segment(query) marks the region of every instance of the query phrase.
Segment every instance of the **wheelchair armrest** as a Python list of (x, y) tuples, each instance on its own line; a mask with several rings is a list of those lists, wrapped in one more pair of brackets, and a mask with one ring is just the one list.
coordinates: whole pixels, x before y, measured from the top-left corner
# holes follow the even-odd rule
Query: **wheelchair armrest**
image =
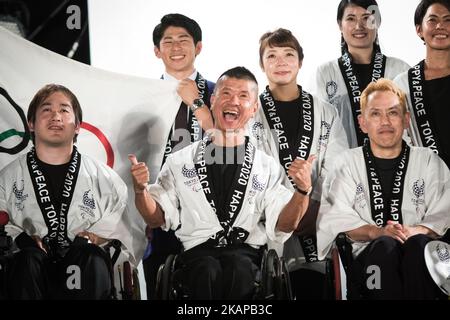
[(337, 235), (336, 240), (336, 244), (342, 264), (347, 275), (348, 273), (349, 275), (349, 269), (350, 269), (353, 262), (352, 246), (350, 241), (347, 236), (346, 233), (342, 232)]

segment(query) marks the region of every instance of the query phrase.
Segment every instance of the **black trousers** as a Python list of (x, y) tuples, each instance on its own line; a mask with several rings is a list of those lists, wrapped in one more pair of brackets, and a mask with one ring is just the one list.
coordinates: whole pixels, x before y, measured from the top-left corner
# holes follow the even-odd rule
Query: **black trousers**
[(433, 239), (425, 235), (420, 234), (409, 238), (404, 244), (388, 236), (384, 236), (372, 241), (356, 258), (352, 266), (352, 289), (359, 291), (357, 294), (353, 293), (351, 297), (355, 298), (358, 294), (361, 298), (374, 300), (383, 299), (439, 299), (444, 297), (442, 293), (432, 279), (427, 269), (424, 257), (424, 248), (427, 243)]
[(8, 274), (8, 298), (13, 299), (76, 299), (107, 299), (111, 297), (111, 274), (110, 261), (103, 249), (93, 244), (83, 243), (81, 244), (72, 244), (69, 250), (63, 258), (56, 260), (50, 259), (44, 251), (35, 247), (28, 247), (23, 249), (14, 255)]
[(224, 248), (211, 248), (201, 245), (180, 254), (180, 261), (184, 266), (182, 271), (184, 280), (185, 287), (189, 288), (189, 295), (191, 299), (200, 300), (235, 299), (252, 299), (255, 290), (254, 283), (258, 272), (261, 259), (261, 251), (253, 248), (245, 244), (242, 245)]

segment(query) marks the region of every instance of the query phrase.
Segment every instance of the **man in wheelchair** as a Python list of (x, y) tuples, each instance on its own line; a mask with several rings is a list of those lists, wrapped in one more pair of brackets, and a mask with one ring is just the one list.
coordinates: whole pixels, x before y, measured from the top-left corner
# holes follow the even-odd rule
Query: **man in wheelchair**
[[(148, 186), (149, 172), (145, 163), (139, 163), (134, 155), (130, 155), (136, 206), (146, 222), (152, 228), (162, 226), (164, 230), (173, 229), (185, 249), (181, 256), (185, 269), (184, 276), (192, 299), (250, 299), (253, 294), (255, 277), (261, 260), (260, 250), (269, 239), (283, 243), (297, 226), (308, 206), (308, 197), (298, 192), (291, 192), (282, 185), (282, 179), (286, 178), (277, 162), (256, 148), (246, 135), (245, 128), (248, 121), (258, 109), (258, 86), (255, 76), (244, 67), (237, 67), (224, 72), (219, 78), (211, 99), (215, 128), (206, 135), (204, 139), (168, 156), (155, 184)], [(289, 173), (299, 190), (307, 190), (311, 185), (311, 163), (297, 158), (289, 169)]]
[(29, 106), (27, 118), (34, 146), (31, 150), (8, 165), (0, 173), (0, 210), (9, 214), (9, 222), (5, 227), (5, 231), (13, 240), (13, 249), (17, 249), (8, 262), (3, 258), (2, 273), (6, 272), (7, 284), (6, 297), (12, 299), (106, 299), (112, 296), (112, 280), (111, 260), (104, 250), (99, 247), (110, 239), (119, 239), (125, 247), (131, 248), (129, 235), (122, 223), (122, 216), (126, 207), (127, 197), (127, 188), (119, 176), (107, 166), (79, 153), (75, 144), (82, 120), (82, 109), (76, 97), (67, 87), (54, 84), (45, 86), (36, 93)]
[(361, 113), (359, 121), (362, 130), (368, 134), (369, 140), (363, 147), (350, 150), (339, 158), (333, 171), (325, 180), (323, 191), (322, 204), (317, 223), (319, 255), (321, 259), (326, 256), (339, 233), (344, 232), (352, 243), (354, 259), (349, 269), (351, 282), (349, 290), (354, 288), (359, 294), (352, 293), (352, 297), (359, 296), (368, 299), (434, 299), (443, 296), (425, 268), (424, 247), (430, 241), (445, 234), (450, 225), (450, 173), (445, 163), (429, 149), (409, 146), (402, 140), (403, 133), (409, 124), (409, 114), (406, 109), (405, 94), (390, 80), (381, 79), (370, 84), (361, 94)]

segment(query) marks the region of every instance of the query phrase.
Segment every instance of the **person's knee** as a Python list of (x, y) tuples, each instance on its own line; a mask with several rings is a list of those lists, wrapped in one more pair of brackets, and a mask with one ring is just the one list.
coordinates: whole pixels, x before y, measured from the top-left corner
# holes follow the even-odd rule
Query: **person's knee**
[(250, 299), (254, 292), (254, 283), (258, 269), (258, 267), (252, 263), (251, 259), (248, 257), (240, 255), (228, 255), (226, 258), (226, 262), (222, 260), (223, 268), (223, 274), (225, 294), (224, 299)]
[(231, 255), (227, 257), (226, 265), (226, 269), (230, 272), (236, 273), (239, 274), (252, 274), (254, 273), (253, 266), (251, 259), (245, 256), (235, 255)]
[(65, 257), (62, 269), (60, 271), (59, 282), (64, 286), (62, 287), (64, 298), (73, 299), (108, 299), (112, 284), (112, 278), (110, 262), (106, 252), (101, 248), (93, 244), (84, 244), (75, 248), (71, 248)]
[(395, 239), (391, 237), (386, 236), (382, 236), (372, 241), (367, 249), (368, 249), (363, 256), (363, 260), (358, 262), (362, 267), (362, 271), (366, 278), (367, 274), (374, 272), (371, 270), (375, 270), (381, 269), (385, 273), (391, 273), (395, 271), (401, 263), (402, 251), (401, 247), (401, 243)]
[(21, 250), (15, 254), (12, 261), (10, 265), (11, 266), (10, 271), (14, 274), (25, 272), (30, 273), (42, 272), (45, 267), (47, 255), (41, 248), (28, 247)]
[(399, 243), (399, 241), (389, 236), (382, 236), (372, 241), (373, 245), (378, 246), (383, 246), (387, 248), (393, 247), (397, 247)]
[(101, 277), (106, 279), (109, 275), (111, 271), (111, 263), (110, 259), (105, 251), (100, 247), (94, 244), (84, 244), (77, 248), (73, 251), (69, 251), (66, 257), (65, 262), (66, 268), (72, 266), (78, 266), (82, 270), (85, 276), (89, 275), (89, 277)]
[(7, 285), (8, 296), (13, 299), (42, 299), (48, 297), (47, 258), (47, 254), (41, 249), (32, 247), (28, 247), (21, 250), (14, 255), (13, 259), (9, 261), (6, 267), (7, 279), (6, 281)]
[(403, 248), (403, 260), (410, 265), (413, 261), (418, 269), (422, 269), (425, 262), (424, 257), (424, 249), (427, 243), (433, 239), (423, 234), (418, 234), (411, 237), (404, 243)]
[(410, 250), (417, 251), (415, 250), (421, 251), (425, 248), (426, 244), (432, 240), (433, 239), (428, 236), (423, 234), (418, 234), (408, 238), (403, 247), (405, 251), (412, 251)]
[(14, 259), (18, 262), (29, 262), (27, 261), (36, 262), (41, 262), (45, 260), (47, 256), (47, 255), (42, 249), (33, 247), (28, 247), (23, 249), (22, 249), (18, 252), (15, 254)]
[(205, 256), (200, 259), (196, 259), (193, 263), (193, 267), (191, 268), (195, 275), (201, 278), (216, 279), (221, 276), (222, 272), (222, 267), (219, 261), (216, 259), (210, 256)]
[(207, 300), (212, 299), (220, 299), (222, 290), (222, 268), (218, 260), (210, 256), (203, 256), (192, 260), (187, 263), (182, 270), (186, 290), (191, 299), (203, 299)]
[(400, 250), (401, 244), (399, 241), (391, 237), (387, 236), (382, 236), (372, 241), (370, 245), (370, 252), (384, 253), (383, 254), (383, 255), (396, 254)]

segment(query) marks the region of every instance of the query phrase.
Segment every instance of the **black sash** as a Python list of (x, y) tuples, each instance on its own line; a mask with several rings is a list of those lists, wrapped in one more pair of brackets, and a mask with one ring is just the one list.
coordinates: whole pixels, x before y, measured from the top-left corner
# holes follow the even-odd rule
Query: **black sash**
[(425, 78), (424, 69), (424, 62), (423, 59), (420, 63), (408, 70), (408, 80), (410, 92), (410, 96), (412, 105), (412, 111), (414, 114), (417, 126), (423, 146), (429, 148), (438, 155), (441, 149), (438, 137), (436, 133), (435, 126), (431, 116), (431, 112), (427, 106), (426, 100), (426, 96), (424, 93), (424, 82)]
[[(314, 125), (314, 108), (312, 95), (303, 90), (299, 87), (301, 95), (301, 103), (299, 106), (301, 115), (298, 120), (299, 122), (299, 131), (296, 146), (290, 146), (284, 129), (283, 124), (276, 107), (274, 99), (268, 87), (266, 89), (260, 96), (262, 107), (269, 125), (272, 131), (275, 131), (278, 144), (279, 154), (279, 160), (285, 170), (286, 174), (290, 165), (297, 157), (304, 160), (308, 159), (311, 150), (313, 137)], [(295, 188), (295, 184), (289, 176), (289, 179)], [(292, 152), (293, 150), (298, 150), (294, 155)]]
[[(358, 121), (358, 116), (361, 112), (360, 107), (360, 98), (362, 91), (366, 88), (361, 88), (359, 78), (355, 73), (351, 56), (345, 45), (343, 51), (343, 55), (337, 60), (346, 86), (353, 113), (353, 117), (357, 140), (358, 142), (358, 146), (362, 146), (367, 139), (368, 141), (367, 135), (360, 129)], [(386, 64), (386, 57), (381, 52), (379, 46), (375, 45), (374, 48), (374, 55), (371, 62), (372, 68), (372, 82), (376, 81), (384, 76)]]
[[(197, 120), (194, 114), (188, 110), (188, 119), (186, 119), (188, 125), (188, 129), (190, 133), (190, 139), (191, 143), (200, 140), (202, 136), (202, 129)], [(199, 97), (209, 106), (209, 93), (207, 85), (207, 81), (197, 71), (197, 75), (195, 80), (199, 93)], [(162, 164), (164, 164), (168, 155), (172, 153), (173, 149), (175, 146), (172, 140), (173, 132), (173, 126), (168, 137), (164, 154)], [(188, 108), (184, 102), (181, 102), (180, 108)]]
[[(72, 243), (67, 234), (67, 217), (77, 180), (81, 162), (81, 156), (74, 145), (69, 166), (65, 179), (62, 192), (62, 200), (59, 214), (56, 204), (51, 200), (54, 196), (48, 186), (47, 179), (40, 168), (36, 160), (35, 147), (27, 154), (27, 163), (31, 179), (33, 184), (35, 195), (49, 233), (44, 237), (43, 241), (57, 247), (51, 247), (52, 250), (65, 249)], [(56, 192), (58, 190), (52, 190)]]
[[(298, 188), (288, 174), (288, 169), (291, 164), (297, 157), (305, 160), (309, 157), (312, 145), (314, 129), (314, 107), (312, 95), (305, 91), (299, 86), (299, 90), (301, 94), (301, 104), (298, 106), (301, 110), (299, 120), (299, 130), (296, 146), (290, 146), (284, 130), (283, 125), (275, 104), (275, 101), (268, 87), (260, 96), (262, 107), (272, 132), (275, 131), (278, 145), (279, 160), (283, 167), (289, 180), (294, 188)], [(307, 261), (312, 262), (318, 260), (317, 253), (317, 243), (315, 235), (306, 235), (299, 238)]]
[[(377, 226), (381, 227), (386, 226), (388, 220), (403, 223), (402, 216), (402, 205), (404, 182), (409, 159), (410, 149), (403, 140), (402, 149), (402, 155), (396, 167), (395, 175), (393, 180), (392, 193), (390, 200), (387, 197), (387, 190), (383, 191), (380, 181), (380, 177), (375, 166), (372, 152), (369, 143), (365, 143), (363, 147), (363, 152), (365, 160), (368, 180), (372, 218), (375, 222)], [(390, 202), (390, 206), (386, 207), (388, 202)]]
[(229, 245), (235, 245), (244, 243), (250, 232), (239, 227), (233, 227), (233, 224), (241, 210), (248, 183), (252, 169), (255, 152), (255, 147), (249, 141), (248, 137), (246, 137), (245, 144), (245, 153), (243, 163), (239, 164), (236, 173), (229, 196), (223, 211), (216, 208), (217, 199), (208, 173), (207, 162), (204, 156), (207, 149), (211, 142), (209, 134), (199, 143), (194, 160), (197, 174), (206, 198), (213, 210), (217, 214), (220, 224), (223, 229), (206, 241), (211, 245), (217, 247), (223, 247)]

